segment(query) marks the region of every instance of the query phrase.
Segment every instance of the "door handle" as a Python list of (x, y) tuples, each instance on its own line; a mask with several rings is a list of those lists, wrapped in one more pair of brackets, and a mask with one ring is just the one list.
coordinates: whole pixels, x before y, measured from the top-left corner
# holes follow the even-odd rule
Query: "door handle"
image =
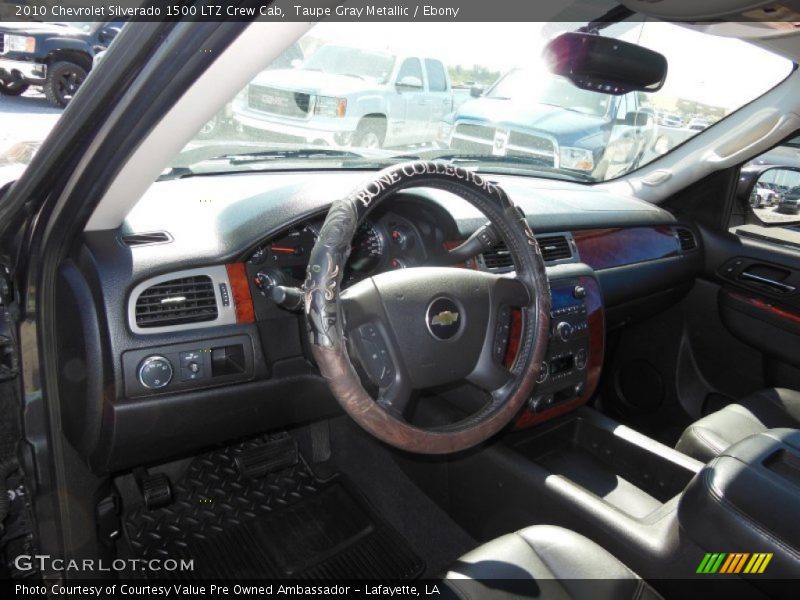
[(755, 274), (748, 271), (743, 271), (739, 276), (739, 278), (759, 283), (776, 289), (782, 293), (790, 293), (795, 292), (797, 288), (788, 284)]

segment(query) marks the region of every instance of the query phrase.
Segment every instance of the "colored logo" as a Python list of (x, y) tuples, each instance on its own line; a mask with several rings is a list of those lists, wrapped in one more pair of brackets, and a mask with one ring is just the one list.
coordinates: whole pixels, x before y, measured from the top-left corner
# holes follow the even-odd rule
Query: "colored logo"
[(443, 341), (451, 339), (459, 333), (463, 319), (459, 313), (459, 307), (449, 298), (441, 297), (434, 300), (429, 306), (426, 315), (426, 323), (431, 334), (436, 338)]
[(459, 315), (458, 312), (447, 311), (443, 311), (438, 314), (433, 316), (431, 321), (431, 325), (440, 325), (446, 327), (455, 324), (458, 320)]
[(698, 567), (696, 573), (701, 574), (763, 574), (773, 557), (773, 553), (707, 553)]

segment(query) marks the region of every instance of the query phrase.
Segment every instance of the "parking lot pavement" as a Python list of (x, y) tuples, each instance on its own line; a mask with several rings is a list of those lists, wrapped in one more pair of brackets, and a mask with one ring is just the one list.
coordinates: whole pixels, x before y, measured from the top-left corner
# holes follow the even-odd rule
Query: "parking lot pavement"
[(800, 215), (793, 215), (778, 213), (775, 207), (767, 207), (761, 208), (753, 209), (755, 213), (762, 222), (769, 224), (800, 221)]
[(42, 141), (53, 127), (63, 111), (48, 104), (43, 94), (37, 90), (28, 89), (23, 95), (18, 97), (0, 96), (0, 148), (0, 155), (17, 142)]

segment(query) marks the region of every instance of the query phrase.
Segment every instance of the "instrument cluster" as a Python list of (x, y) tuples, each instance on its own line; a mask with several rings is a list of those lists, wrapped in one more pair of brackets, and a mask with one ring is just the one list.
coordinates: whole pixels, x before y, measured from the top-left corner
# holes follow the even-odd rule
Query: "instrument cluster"
[[(426, 236), (420, 229), (430, 236), (431, 226), (426, 222), (418, 225), (407, 217), (393, 212), (386, 212), (363, 221), (352, 242), (351, 253), (345, 267), (343, 288), (368, 277), (387, 271), (425, 265), (428, 261), (430, 254), (425, 242)], [(299, 286), (303, 283), (311, 251), (318, 238), (324, 219), (317, 219), (294, 226), (284, 233), (257, 248), (247, 261), (249, 269), (257, 271), (254, 283), (261, 289), (271, 285)]]

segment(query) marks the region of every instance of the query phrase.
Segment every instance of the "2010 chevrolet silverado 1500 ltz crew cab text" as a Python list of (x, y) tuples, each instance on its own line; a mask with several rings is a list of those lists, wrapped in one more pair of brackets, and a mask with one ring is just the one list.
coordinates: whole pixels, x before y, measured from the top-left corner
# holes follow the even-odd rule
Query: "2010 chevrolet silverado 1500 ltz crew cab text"
[[(95, 11), (97, 20), (114, 18), (102, 2), (0, 2), (0, 489), (0, 587), (14, 597), (175, 597), (610, 598), (796, 598), (800, 564), (800, 99), (798, 8), (793, 2), (646, 0), (460, 3), (294, 1), (149, 4), (120, 1), (116, 9), (136, 9), (105, 44), (87, 38), (111, 23), (49, 22)], [(86, 47), (80, 83), (53, 105), (52, 73)]]

